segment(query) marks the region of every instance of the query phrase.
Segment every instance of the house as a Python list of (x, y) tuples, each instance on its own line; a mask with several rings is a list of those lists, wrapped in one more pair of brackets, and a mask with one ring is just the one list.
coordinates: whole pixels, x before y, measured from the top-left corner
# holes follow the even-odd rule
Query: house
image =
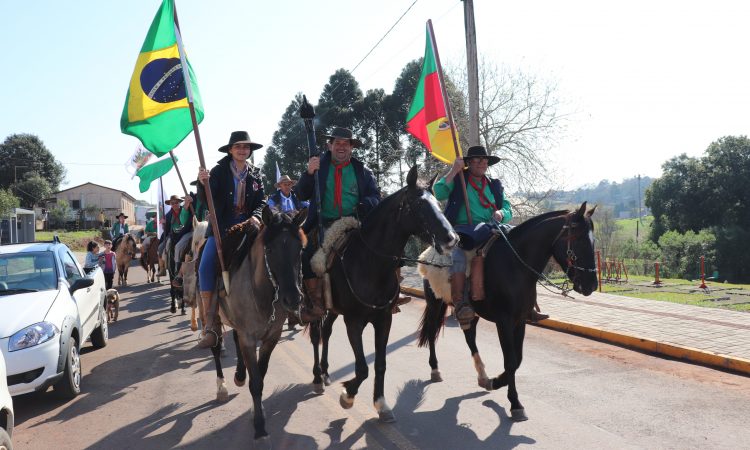
[(111, 225), (114, 221), (115, 216), (122, 212), (127, 216), (126, 223), (135, 225), (135, 205), (136, 199), (124, 191), (88, 182), (80, 185), (56, 192), (46, 201), (48, 210), (54, 208), (62, 200), (66, 200), (71, 209), (76, 228), (92, 228)]

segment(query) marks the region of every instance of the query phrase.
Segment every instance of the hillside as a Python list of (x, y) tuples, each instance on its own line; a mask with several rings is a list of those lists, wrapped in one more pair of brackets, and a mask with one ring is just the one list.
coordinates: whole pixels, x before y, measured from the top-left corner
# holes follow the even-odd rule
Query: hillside
[(638, 216), (639, 198), (640, 192), (640, 206), (642, 215), (651, 214), (644, 204), (645, 192), (655, 180), (649, 177), (640, 177), (640, 187), (638, 176), (624, 180), (620, 183), (604, 180), (593, 186), (585, 186), (571, 191), (554, 191), (548, 195), (544, 209), (551, 210), (559, 206), (563, 206), (579, 204), (584, 201), (588, 201), (591, 205), (595, 204), (612, 209), (615, 218), (632, 218)]

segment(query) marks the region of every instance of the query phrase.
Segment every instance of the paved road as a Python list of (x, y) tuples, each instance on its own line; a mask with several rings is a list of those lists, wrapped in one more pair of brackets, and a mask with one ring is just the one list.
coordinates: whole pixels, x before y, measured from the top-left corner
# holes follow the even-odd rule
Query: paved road
[[(430, 384), (426, 350), (416, 348), (414, 333), (423, 304), (416, 299), (395, 318), (389, 349), (386, 395), (399, 421), (394, 424), (379, 424), (371, 403), (372, 375), (363, 385), (353, 409), (345, 411), (338, 406), (339, 384), (334, 384), (320, 397), (310, 393), (312, 353), (307, 339), (300, 331), (286, 332), (274, 355), (266, 381), (265, 409), (274, 448), (291, 449), (337, 448), (436, 449), (510, 448), (523, 445), (553, 448), (750, 448), (746, 422), (750, 414), (750, 378), (652, 356), (550, 330), (531, 327), (526, 336), (525, 359), (518, 376), (519, 392), (530, 420), (518, 424), (510, 421), (505, 389), (488, 393), (476, 386), (474, 370), (459, 330), (451, 320), (438, 347), (445, 382)], [(169, 314), (165, 285), (143, 285), (143, 271), (134, 267), (129, 278), (137, 285), (123, 289), (120, 321), (110, 327), (111, 341), (105, 349), (94, 351), (88, 344), (83, 353), (83, 392), (74, 402), (60, 403), (49, 394), (16, 397), (17, 428), (13, 438), (18, 449), (80, 449), (253, 448), (248, 387), (236, 388), (230, 383), (230, 400), (224, 404), (215, 401), (215, 374), (208, 353), (192, 349), (196, 337), (188, 328), (187, 316)], [(352, 358), (342, 322), (335, 326), (331, 373), (339, 381), (353, 376)], [(485, 322), (480, 326), (478, 342), (490, 375), (499, 373), (502, 362), (495, 330)], [(368, 329), (366, 339), (372, 374), (372, 330)], [(224, 365), (233, 366), (235, 351), (230, 344)], [(228, 380), (235, 370), (226, 370)]]

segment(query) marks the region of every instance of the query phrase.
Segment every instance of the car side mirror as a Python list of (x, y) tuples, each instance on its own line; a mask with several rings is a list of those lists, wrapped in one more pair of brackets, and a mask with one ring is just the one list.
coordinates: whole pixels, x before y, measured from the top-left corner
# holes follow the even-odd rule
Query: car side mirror
[(87, 288), (93, 285), (94, 283), (94, 279), (90, 278), (80, 278), (73, 282), (74, 283), (70, 286), (69, 291), (71, 295), (76, 291), (83, 288)]

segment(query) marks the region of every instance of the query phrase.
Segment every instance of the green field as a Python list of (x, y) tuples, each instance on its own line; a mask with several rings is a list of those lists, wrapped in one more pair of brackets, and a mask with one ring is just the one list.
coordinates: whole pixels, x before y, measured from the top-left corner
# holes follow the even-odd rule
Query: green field
[(650, 227), (653, 220), (653, 216), (644, 216), (640, 225), (637, 225), (638, 219), (635, 218), (631, 219), (620, 219), (616, 220), (617, 230), (615, 233), (615, 240), (619, 242), (623, 242), (630, 238), (635, 239), (637, 227), (638, 226), (639, 240), (640, 241), (647, 239), (650, 231)]
[(36, 241), (52, 241), (55, 234), (57, 234), (62, 243), (66, 244), (72, 251), (85, 252), (88, 242), (94, 240), (102, 244), (104, 240), (101, 236), (101, 231), (94, 229), (92, 230), (70, 231), (59, 230), (47, 231), (36, 231)]

